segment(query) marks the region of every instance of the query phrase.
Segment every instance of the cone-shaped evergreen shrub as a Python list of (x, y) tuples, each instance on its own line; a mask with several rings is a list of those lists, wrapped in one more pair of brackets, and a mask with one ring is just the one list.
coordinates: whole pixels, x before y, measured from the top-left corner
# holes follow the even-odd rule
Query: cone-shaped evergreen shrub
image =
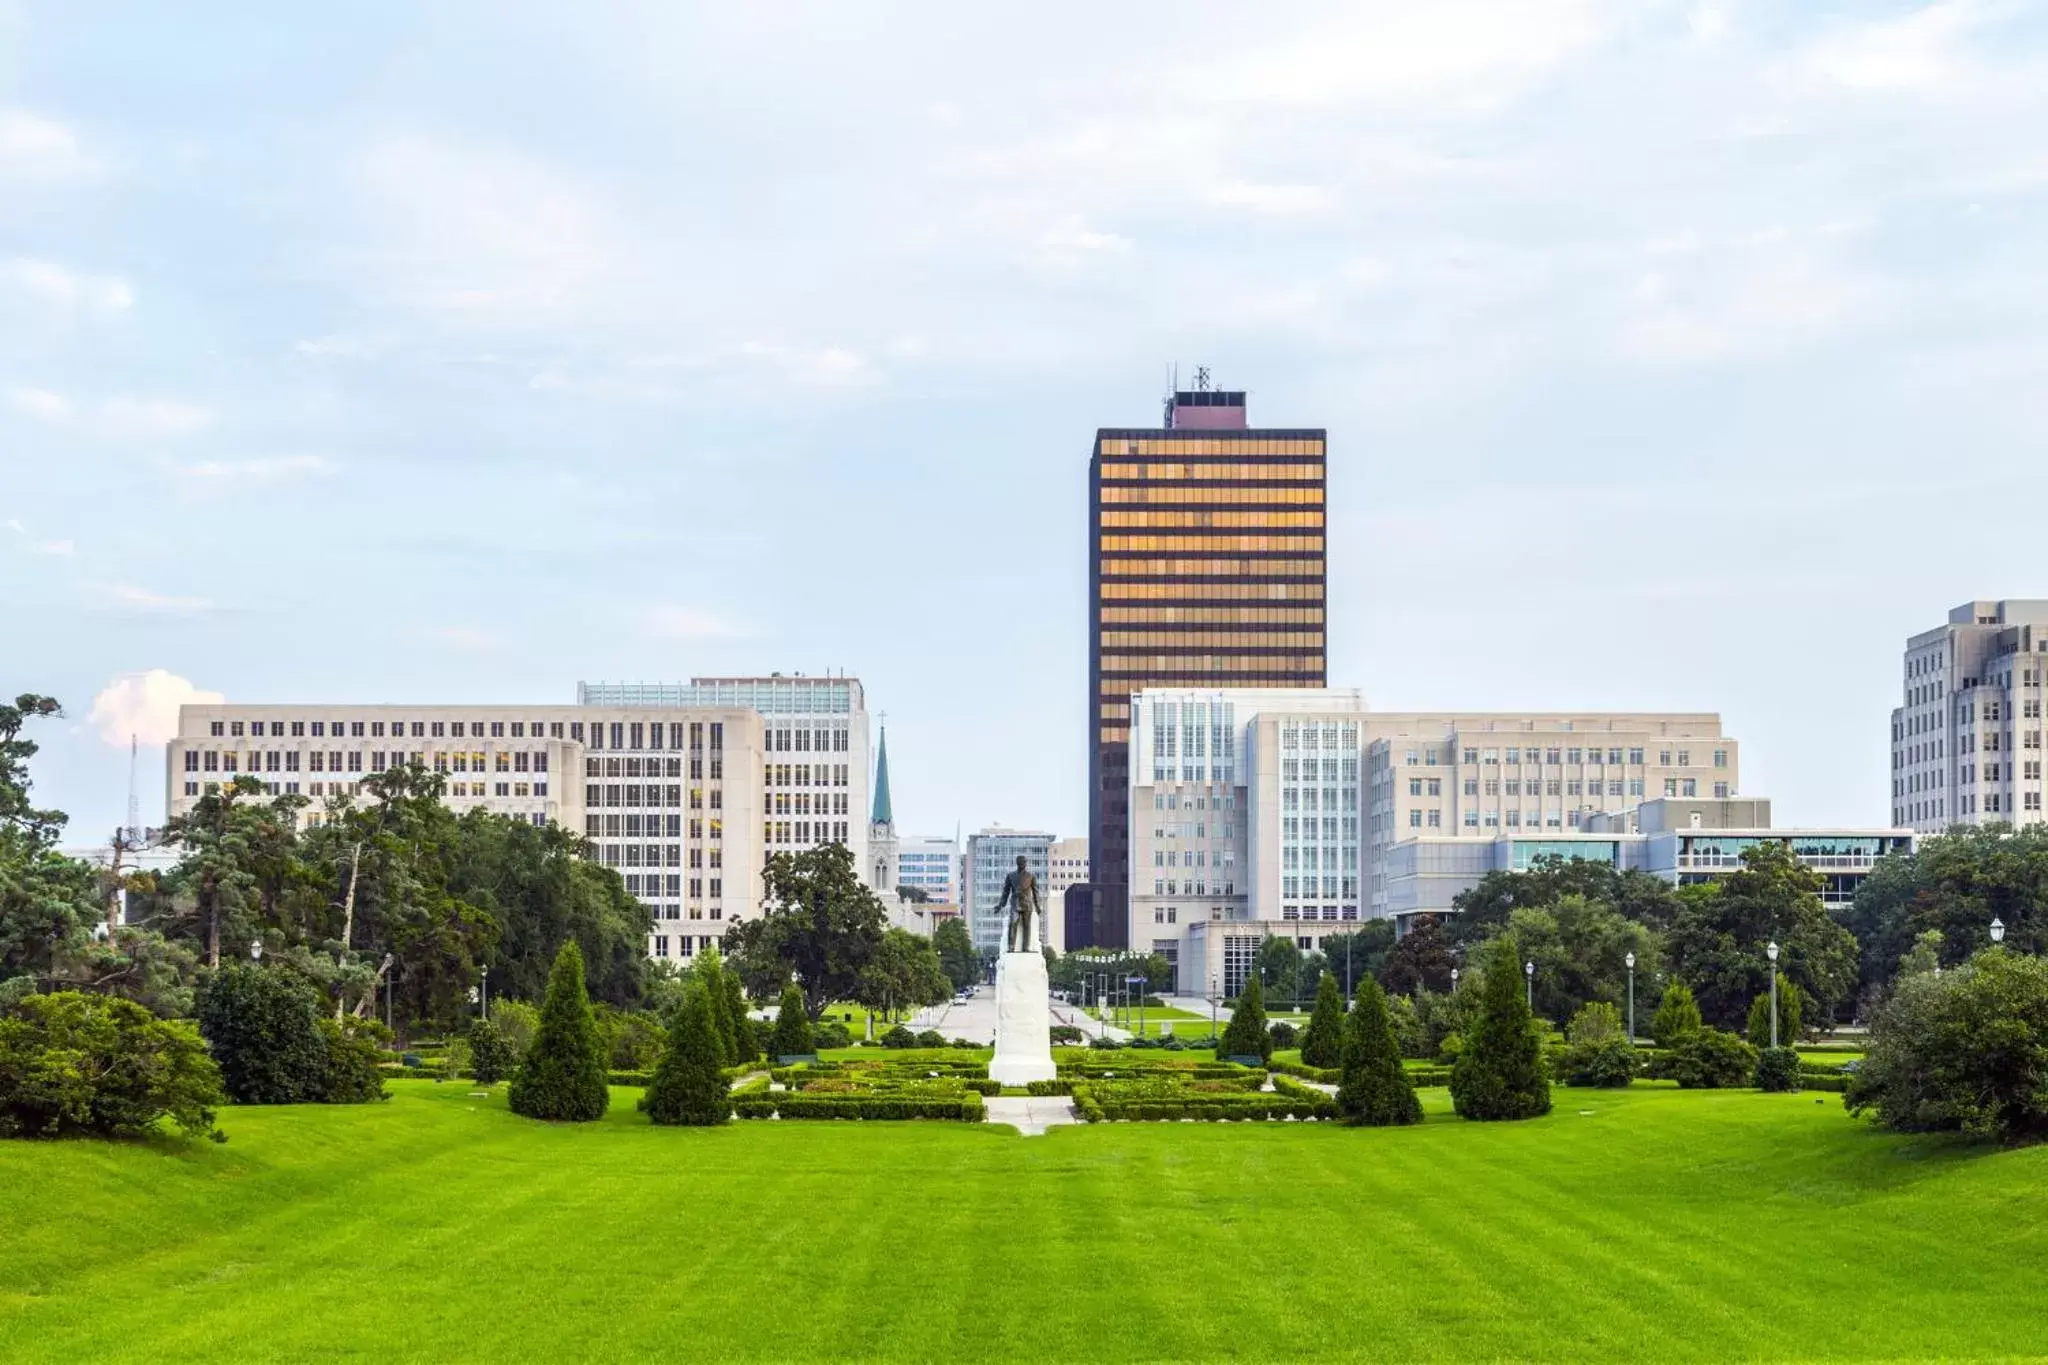
[(1669, 1048), (1679, 1036), (1697, 1031), (1703, 1027), (1702, 1016), (1690, 988), (1674, 980), (1666, 989), (1651, 1023), (1651, 1036), (1659, 1048)]
[(721, 1065), (730, 1066), (738, 1062), (736, 1021), (731, 1010), (725, 983), (727, 973), (715, 944), (699, 957), (693, 971), (694, 979), (704, 984)]
[(1263, 1005), (1263, 991), (1259, 977), (1255, 973), (1250, 975), (1239, 997), (1230, 1021), (1226, 1026), (1218, 1050), (1219, 1057), (1256, 1056), (1263, 1062), (1271, 1060), (1272, 1042)]
[(810, 1054), (814, 1052), (812, 1029), (806, 1012), (803, 994), (799, 986), (793, 981), (785, 986), (781, 996), (769, 1049), (772, 1058)]
[(693, 981), (686, 990), (684, 1001), (668, 1033), (664, 1052), (641, 1105), (655, 1125), (708, 1126), (725, 1122), (731, 1111), (728, 1086), (722, 1075), (713, 1012), (714, 1003), (720, 994), (703, 981)]
[(1301, 1060), (1306, 1065), (1323, 1068), (1337, 1067), (1343, 1059), (1346, 1029), (1344, 1005), (1336, 977), (1325, 971), (1320, 980), (1313, 1012), (1301, 1040)]
[(565, 942), (555, 960), (533, 1040), (509, 1088), (508, 1103), (513, 1112), (531, 1118), (559, 1121), (593, 1121), (605, 1115), (609, 1101), (605, 1056), (588, 1001), (582, 954), (574, 939)]
[(727, 1015), (733, 1023), (735, 1050), (734, 1064), (750, 1063), (760, 1058), (759, 1037), (748, 1014), (743, 989), (738, 972), (730, 967), (724, 967), (723, 974)]
[(1479, 1120), (1509, 1120), (1536, 1117), (1551, 1110), (1551, 1098), (1540, 1036), (1532, 1026), (1515, 941), (1505, 935), (1492, 944), (1484, 973), (1479, 1013), (1468, 1027), (1465, 1043), (1452, 1069), (1450, 1086), (1455, 1110), (1463, 1118)]
[[(1395, 1038), (1384, 992), (1377, 980), (1369, 976), (1359, 983), (1355, 1005), (1345, 1022), (1342, 1055), (1342, 1077), (1337, 1096), (1338, 1110), (1347, 1123), (1372, 1126), (1404, 1125), (1422, 1121), (1421, 1103), (1403, 1068), (1399, 1046)], [(1334, 989), (1334, 979), (1326, 975), (1323, 981)]]

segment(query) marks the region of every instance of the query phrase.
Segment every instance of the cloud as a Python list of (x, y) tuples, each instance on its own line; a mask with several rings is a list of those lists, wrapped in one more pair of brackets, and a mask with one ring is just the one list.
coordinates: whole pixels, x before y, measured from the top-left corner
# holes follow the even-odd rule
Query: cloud
[(196, 597), (168, 595), (128, 584), (109, 585), (104, 591), (107, 598), (113, 605), (144, 613), (167, 615), (194, 615), (212, 610), (214, 604), (206, 599)]
[(497, 648), (500, 642), (496, 635), (481, 628), (449, 625), (431, 628), (427, 633), (433, 638), (460, 649), (472, 651), (487, 651)]
[(1300, 216), (1321, 213), (1331, 206), (1331, 196), (1324, 187), (1312, 184), (1273, 184), (1242, 181), (1231, 181), (1213, 187), (1209, 192), (1210, 202), (1222, 206), (1243, 209), (1256, 214), (1276, 216)]
[(50, 261), (19, 257), (0, 262), (0, 285), (60, 313), (111, 315), (129, 310), (136, 296), (127, 281), (117, 276), (75, 271)]
[(555, 169), (508, 149), (408, 133), (391, 135), (366, 147), (355, 161), (353, 183), (374, 243), (355, 265), (372, 291), (450, 324), (548, 325), (587, 309), (617, 283), (626, 250), (607, 214), (589, 192)]
[(119, 397), (94, 404), (75, 403), (63, 394), (39, 388), (15, 388), (7, 394), (7, 404), (15, 410), (48, 425), (74, 428), (95, 436), (116, 440), (185, 437), (211, 426), (214, 413), (205, 407), (172, 400)]
[(773, 343), (748, 341), (737, 347), (737, 354), (743, 359), (763, 365), (803, 385), (830, 388), (854, 387), (878, 382), (882, 375), (864, 355), (842, 347), (795, 348)]
[(649, 610), (644, 621), (644, 633), (658, 639), (693, 641), (738, 638), (743, 632), (722, 618), (701, 609), (681, 606), (665, 606)]
[(1683, 364), (1772, 357), (1794, 347), (1811, 344), (1864, 318), (1877, 302), (1878, 290), (1829, 249), (1829, 240), (1843, 234), (1827, 229), (1797, 233), (1773, 230), (1714, 244), (1683, 239), (1659, 244), (1649, 251), (1650, 266), (1633, 281), (1624, 331), (1626, 349), (1635, 360), (1655, 364)]
[(104, 743), (125, 747), (132, 738), (146, 745), (163, 745), (178, 734), (178, 710), (183, 705), (219, 704), (226, 699), (222, 693), (201, 690), (187, 679), (160, 668), (118, 676), (97, 694), (87, 721), (96, 727)]
[(98, 164), (84, 152), (76, 135), (64, 124), (15, 108), (0, 109), (0, 180), (60, 182), (89, 178), (98, 172)]
[(69, 539), (33, 539), (26, 527), (19, 519), (11, 518), (0, 522), (0, 529), (27, 542), (23, 546), (24, 551), (32, 555), (55, 557), (73, 557), (76, 552), (75, 543)]
[(230, 485), (245, 487), (251, 484), (267, 485), (331, 476), (338, 468), (331, 462), (316, 455), (274, 456), (235, 461), (209, 460), (171, 467), (172, 474), (197, 489), (220, 488)]
[(1966, 34), (1990, 17), (1985, 7), (1970, 0), (1946, 0), (1895, 19), (1848, 28), (1819, 42), (1807, 55), (1806, 68), (1822, 80), (1857, 90), (1932, 92), (1957, 85), (1969, 78), (1969, 65), (1959, 43)]

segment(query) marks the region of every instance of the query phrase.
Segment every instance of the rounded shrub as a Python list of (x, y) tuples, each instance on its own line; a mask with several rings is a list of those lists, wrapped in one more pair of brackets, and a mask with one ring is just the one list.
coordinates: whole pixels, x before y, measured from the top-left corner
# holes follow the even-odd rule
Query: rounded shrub
[(1801, 1087), (1798, 1054), (1793, 1048), (1781, 1046), (1777, 1048), (1766, 1047), (1758, 1053), (1753, 1080), (1756, 1089), (1768, 1092), (1781, 1093), (1797, 1092)]
[(919, 1046), (917, 1035), (901, 1024), (896, 1024), (882, 1034), (879, 1040), (883, 1047), (898, 1050), (910, 1049)]
[(1684, 1089), (1739, 1088), (1748, 1084), (1755, 1075), (1757, 1052), (1735, 1034), (1712, 1028), (1700, 1028), (1678, 1035), (1658, 1055), (1650, 1073), (1653, 1077), (1673, 1080)]
[(228, 962), (202, 983), (196, 1004), (197, 1023), (219, 1068), (227, 1096), (238, 1104), (281, 1104), (315, 1102), (322, 1096), (327, 1065), (327, 1042), (321, 1031), (321, 997), (314, 985), (287, 967)]
[(495, 1020), (480, 1019), (473, 1022), (468, 1032), (472, 1074), (477, 1083), (489, 1086), (505, 1079), (516, 1062), (511, 1046)]

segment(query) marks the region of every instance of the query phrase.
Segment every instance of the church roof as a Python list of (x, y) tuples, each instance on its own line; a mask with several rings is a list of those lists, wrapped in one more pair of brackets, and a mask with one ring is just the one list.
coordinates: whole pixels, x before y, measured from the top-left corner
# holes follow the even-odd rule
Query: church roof
[(872, 824), (893, 824), (893, 812), (889, 781), (886, 745), (886, 726), (880, 732), (871, 819)]

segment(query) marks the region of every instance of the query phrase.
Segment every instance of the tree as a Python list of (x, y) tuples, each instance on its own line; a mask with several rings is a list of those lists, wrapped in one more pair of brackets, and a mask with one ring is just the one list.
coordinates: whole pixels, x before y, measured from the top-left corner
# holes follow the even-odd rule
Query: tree
[(723, 1078), (714, 1011), (713, 984), (700, 979), (687, 986), (683, 1006), (668, 1033), (667, 1045), (641, 1105), (654, 1124), (708, 1126), (725, 1122), (731, 1113), (728, 1082)]
[(604, 1116), (609, 1104), (606, 1071), (586, 991), (581, 951), (574, 941), (565, 942), (557, 954), (534, 1038), (511, 1084), (507, 1102), (514, 1113), (534, 1119), (576, 1122), (593, 1121)]
[(769, 1046), (772, 1061), (787, 1057), (813, 1055), (814, 1049), (811, 1021), (806, 1010), (802, 990), (791, 981), (783, 989)]
[(1380, 973), (1381, 983), (1390, 995), (1412, 995), (1418, 990), (1447, 991), (1451, 985), (1450, 971), (1457, 963), (1434, 916), (1422, 915), (1416, 917), (1408, 931), (1394, 946)]
[(747, 1004), (738, 972), (728, 968), (721, 973), (725, 997), (726, 1014), (733, 1021), (735, 1044), (735, 1064), (751, 1063), (761, 1056), (759, 1036), (748, 1013)]
[(2048, 959), (2002, 950), (1989, 950), (1948, 972), (1904, 977), (1873, 1019), (1865, 1057), (1850, 1081), (1844, 1098), (1851, 1113), (1868, 1113), (1883, 1126), (1901, 1132), (1956, 1131), (1975, 1137), (2015, 1144), (2048, 1141)]
[[(1422, 1121), (1421, 1102), (1406, 1075), (1388, 1015), (1386, 996), (1379, 984), (1369, 977), (1360, 983), (1354, 1006), (1344, 1025), (1341, 1079), (1336, 1099), (1338, 1110), (1348, 1124), (1372, 1126), (1405, 1125)], [(1334, 984), (1333, 978), (1325, 976), (1324, 982)]]
[(1394, 922), (1390, 919), (1364, 921), (1353, 931), (1328, 935), (1322, 940), (1321, 949), (1330, 972), (1339, 978), (1340, 998), (1347, 998), (1355, 991), (1356, 983), (1367, 976), (1377, 977), (1395, 944), (1396, 934)]
[(1551, 1110), (1550, 1088), (1540, 1041), (1527, 1006), (1519, 966), (1520, 954), (1512, 936), (1502, 936), (1486, 946), (1480, 1010), (1453, 1065), (1450, 1087), (1455, 1111), (1463, 1118), (1482, 1120), (1514, 1120), (1539, 1116)]
[(1620, 1011), (1608, 1002), (1593, 1002), (1582, 1007), (1572, 1019), (1567, 1031), (1569, 1046), (1565, 1055), (1563, 1068), (1567, 1084), (1584, 1087), (1620, 1088), (1631, 1084), (1638, 1071), (1636, 1050), (1628, 1037)]
[(1756, 1051), (1735, 1034), (1710, 1027), (1703, 1027), (1680, 1034), (1652, 1061), (1649, 1072), (1653, 1078), (1675, 1080), (1682, 1089), (1740, 1088), (1754, 1077), (1758, 1059)]
[(1960, 964), (1988, 945), (1988, 926), (1995, 917), (2004, 925), (2006, 950), (2038, 955), (2048, 951), (2048, 826), (1953, 825), (1946, 833), (1920, 840), (1913, 854), (1895, 853), (1881, 858), (1861, 884), (1843, 921), (1860, 943), (1862, 983), (1867, 991), (1882, 987), (1901, 971), (1901, 961), (1929, 930), (1940, 933), (1939, 960), (1944, 967)]
[(816, 1020), (833, 1001), (856, 998), (862, 975), (882, 943), (887, 918), (883, 905), (858, 877), (850, 850), (837, 843), (771, 856), (764, 872), (764, 915), (726, 931), (726, 952), (762, 966), (775, 963), (782, 979), (792, 974), (801, 985), (809, 1018)]
[(1278, 998), (1298, 1000), (1302, 953), (1292, 938), (1284, 935), (1268, 935), (1260, 945), (1255, 961), (1255, 968), (1260, 978), (1264, 992)]
[(321, 1000), (315, 986), (288, 969), (229, 962), (203, 984), (198, 995), (198, 1026), (219, 1066), (227, 1095), (238, 1104), (286, 1104), (311, 1102), (321, 1099), (328, 1047), (320, 1032)]
[(28, 996), (0, 1012), (0, 1137), (144, 1136), (168, 1117), (189, 1135), (209, 1130), (222, 1097), (220, 1073), (190, 1022), (158, 1020), (133, 1002), (73, 991)]
[(965, 990), (982, 980), (982, 965), (964, 921), (957, 917), (948, 917), (940, 922), (933, 931), (932, 942), (939, 957), (942, 969), (956, 990)]
[(941, 1003), (952, 997), (952, 986), (930, 941), (903, 928), (888, 928), (861, 976), (854, 999), (883, 1013), (884, 1019), (890, 1021), (916, 1007)]
[(1627, 920), (1657, 931), (1670, 922), (1679, 905), (1673, 888), (1659, 877), (1636, 870), (1618, 871), (1606, 862), (1547, 855), (1537, 858), (1528, 870), (1488, 872), (1476, 885), (1455, 897), (1446, 935), (1454, 945), (1476, 944), (1505, 927), (1516, 909), (1549, 907), (1570, 896), (1606, 906)]
[(488, 1086), (504, 1079), (515, 1063), (515, 1054), (494, 1020), (478, 1019), (472, 1023), (467, 1035), (471, 1056), (472, 1076), (477, 1083)]
[(1322, 975), (1318, 984), (1316, 1003), (1301, 1041), (1301, 1060), (1305, 1065), (1323, 1068), (1339, 1065), (1343, 1059), (1346, 1031), (1344, 1006), (1335, 976), (1326, 971)]
[[(1802, 1012), (1799, 989), (1781, 973), (1778, 977), (1777, 1003), (1778, 1007), (1778, 1038), (1782, 1046), (1791, 1047), (1797, 1040), (1801, 1030)], [(1758, 995), (1752, 1003), (1747, 1020), (1748, 1042), (1759, 1050), (1772, 1047), (1771, 994), (1767, 991)]]
[(1249, 975), (1221, 1037), (1217, 1053), (1222, 1057), (1256, 1056), (1262, 1065), (1271, 1059), (1272, 1044), (1263, 1003), (1263, 990), (1258, 974)]
[(1535, 1013), (1548, 1020), (1567, 1020), (1588, 1002), (1626, 1003), (1629, 953), (1634, 953), (1639, 971), (1649, 972), (1658, 958), (1657, 936), (1647, 927), (1620, 914), (1606, 903), (1571, 893), (1545, 906), (1516, 908), (1509, 916), (1508, 929), (1518, 943), (1525, 962), (1534, 962), (1536, 970), (1532, 978)]
[[(737, 1065), (738, 1060), (738, 1034), (741, 1016), (737, 1019), (732, 1012), (730, 997), (725, 986), (725, 972), (718, 950), (713, 946), (696, 960), (692, 972), (694, 980), (703, 985), (721, 1066)], [(686, 986), (685, 1005), (688, 999), (688, 990)]]
[(1836, 1008), (1852, 999), (1858, 982), (1857, 943), (1852, 933), (1830, 919), (1820, 899), (1820, 874), (1801, 863), (1784, 842), (1768, 839), (1743, 851), (1743, 866), (1713, 883), (1680, 889), (1680, 908), (1663, 940), (1671, 976), (1691, 986), (1705, 1022), (1721, 1027), (1740, 1027), (1753, 997), (1768, 985), (1771, 965), (1765, 950), (1771, 940), (1781, 943), (1779, 969), (1806, 994), (1822, 1017), (1832, 1017)]
[(1912, 947), (1898, 959), (1897, 976), (1906, 976), (1935, 973), (1941, 965), (1941, 952), (1945, 937), (1940, 930), (1928, 929), (1916, 935)]
[(1698, 1030), (1704, 1025), (1701, 1013), (1690, 989), (1681, 982), (1674, 980), (1667, 985), (1650, 1025), (1650, 1035), (1659, 1048), (1669, 1047), (1681, 1036)]

